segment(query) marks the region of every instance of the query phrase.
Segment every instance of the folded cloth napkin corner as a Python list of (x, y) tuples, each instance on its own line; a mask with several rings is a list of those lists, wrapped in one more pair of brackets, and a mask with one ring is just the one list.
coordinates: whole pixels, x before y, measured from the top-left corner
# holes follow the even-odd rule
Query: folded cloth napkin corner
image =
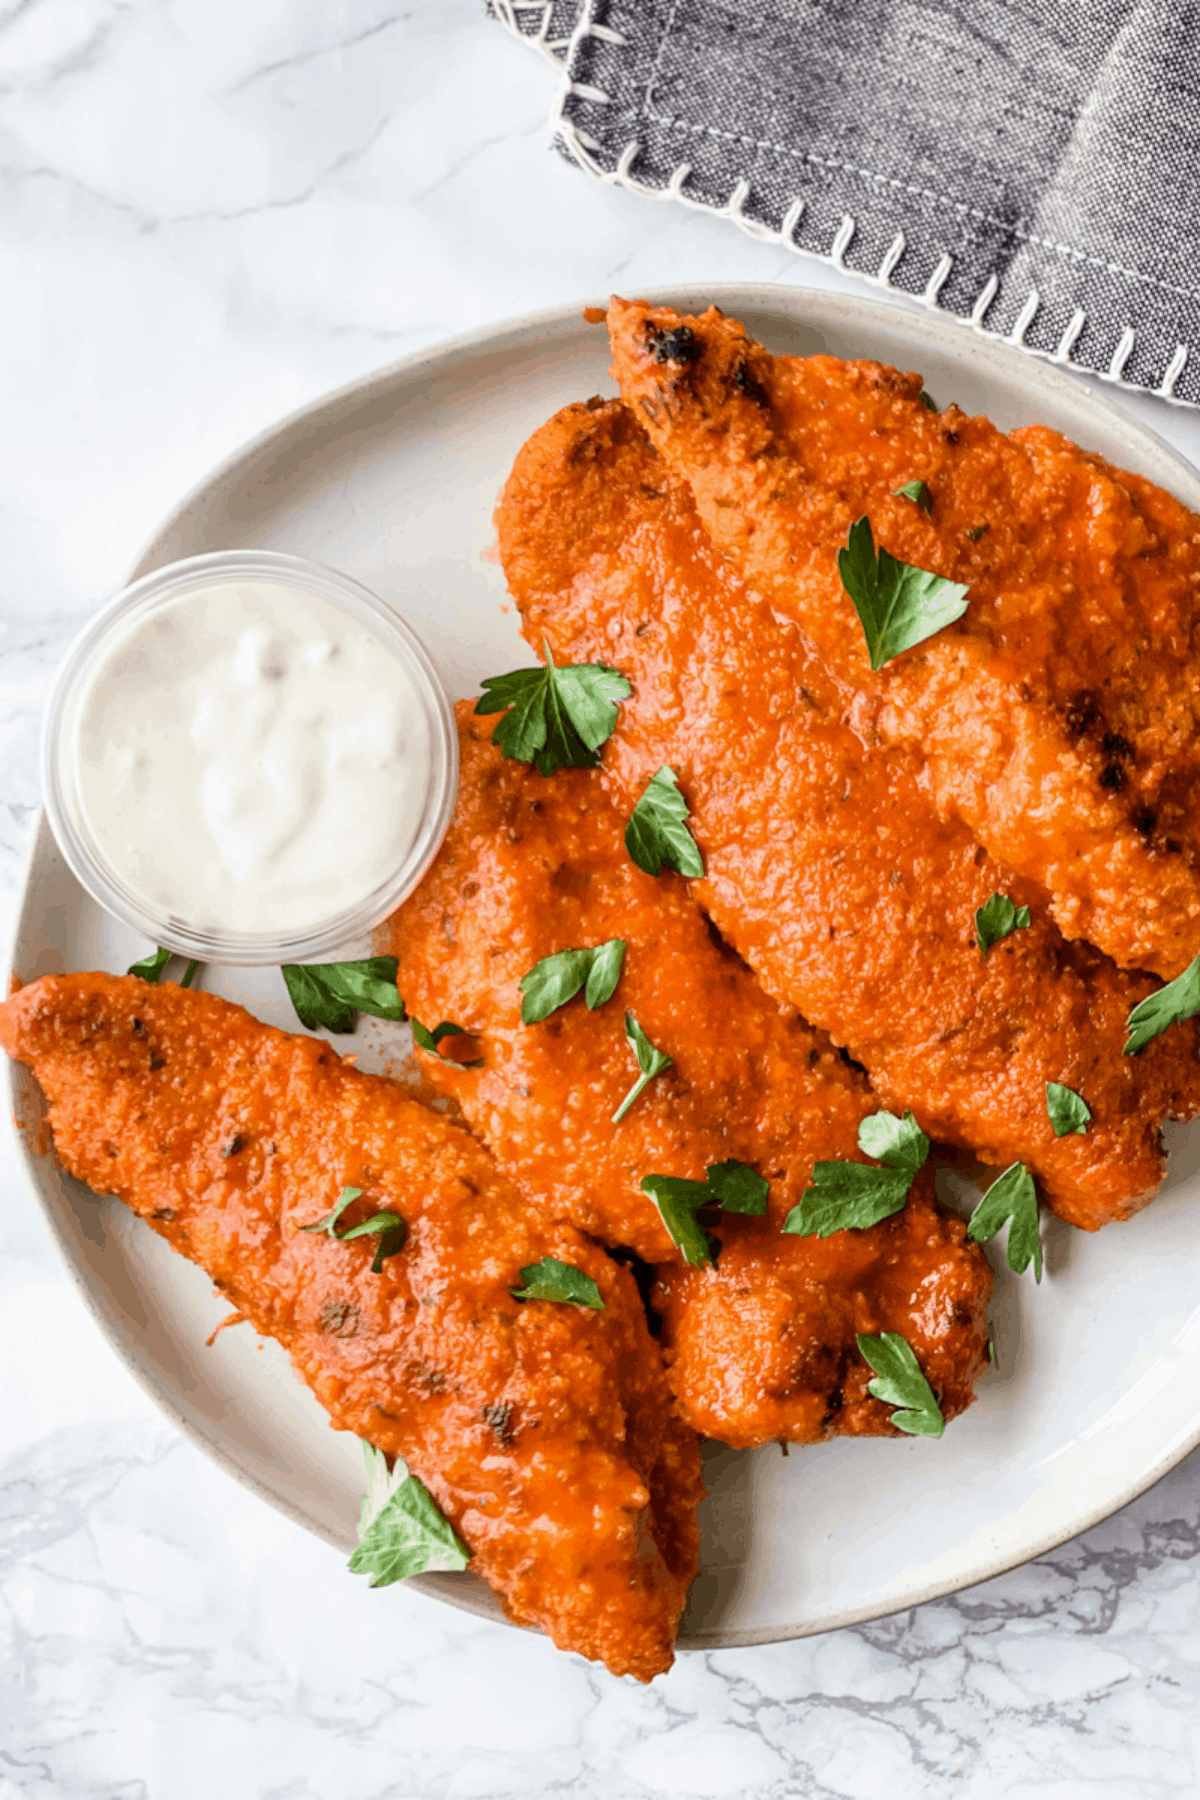
[(1019, 9), (985, 0), (968, 7), (942, 0), (487, 0), (493, 16), (561, 67), (552, 120), (563, 152), (596, 179), (720, 215), (748, 231), (931, 303), (990, 335), (1115, 383), (1190, 405), (1200, 405), (1200, 6), (1193, 0), (1029, 0)]

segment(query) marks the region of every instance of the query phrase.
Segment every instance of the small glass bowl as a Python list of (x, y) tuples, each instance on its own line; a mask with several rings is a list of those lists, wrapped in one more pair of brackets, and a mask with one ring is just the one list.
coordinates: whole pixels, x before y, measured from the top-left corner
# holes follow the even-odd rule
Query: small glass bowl
[[(309, 559), (275, 552), (248, 550), (211, 553), (172, 563), (141, 578), (104, 605), (70, 646), (58, 673), (42, 723), (41, 764), (44, 803), (50, 826), (70, 868), (87, 891), (107, 911), (162, 947), (199, 961), (249, 966), (318, 961), (366, 936), (412, 892), (433, 859), (450, 823), (458, 777), (458, 739), (453, 710), (432, 660), (415, 631), (392, 605), (348, 575)], [(389, 878), (317, 925), (292, 934), (225, 932), (196, 927), (180, 915), (154, 916), (114, 870), (86, 820), (78, 794), (72, 753), (81, 702), (96, 662), (135, 619), (143, 619), (181, 595), (220, 578), (273, 581), (292, 585), (330, 602), (374, 634), (383, 652), (399, 659), (422, 701), (429, 730), (432, 766), (419, 826), (410, 849)]]

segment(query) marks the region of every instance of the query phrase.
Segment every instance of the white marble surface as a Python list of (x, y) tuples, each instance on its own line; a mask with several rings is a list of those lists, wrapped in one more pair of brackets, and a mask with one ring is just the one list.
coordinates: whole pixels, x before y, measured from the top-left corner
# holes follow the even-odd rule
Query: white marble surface
[[(241, 1491), (166, 1425), (97, 1333), (58, 1265), (5, 1145), (0, 1189), (0, 1800), (414, 1800), (446, 1796), (812, 1796), (816, 1800), (1157, 1799), (1200, 1792), (1200, 1458), (1076, 1544), (987, 1586), (878, 1624), (779, 1647), (686, 1657), (649, 1692), (397, 1588), (376, 1595), (346, 1576), (340, 1558)], [(527, 309), (679, 280), (765, 279), (854, 289), (852, 280), (746, 239), (730, 226), (593, 187), (552, 153), (544, 130), (554, 72), (484, 19), (469, 0), (0, 0), (0, 745), (0, 925), (9, 930), (34, 809), (36, 721), (53, 666), (75, 622), (120, 579), (166, 509), (239, 441), (322, 390), (448, 334)], [(1127, 404), (1198, 458), (1200, 418), (1148, 401)]]

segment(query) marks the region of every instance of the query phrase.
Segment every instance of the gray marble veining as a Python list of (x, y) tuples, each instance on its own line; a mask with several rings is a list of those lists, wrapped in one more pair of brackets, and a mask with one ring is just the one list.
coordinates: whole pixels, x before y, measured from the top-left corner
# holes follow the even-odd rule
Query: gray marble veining
[[(378, 1595), (346, 1577), (341, 1558), (234, 1485), (164, 1423), (90, 1321), (56, 1259), (6, 1143), (0, 1195), (0, 1800), (470, 1800), (476, 1796), (801, 1796), (819, 1800), (1161, 1799), (1200, 1792), (1200, 1459), (1193, 1458), (1120, 1515), (1038, 1562), (981, 1587), (888, 1620), (792, 1644), (688, 1657), (649, 1691), (615, 1681), (541, 1642), (449, 1611), (397, 1587)], [(716, 220), (663, 213), (627, 194), (592, 189), (550, 153), (544, 124), (554, 72), (485, 21), (473, 0), (0, 0), (0, 305), (4, 404), (0, 451), (0, 903), (8, 932), (37, 799), (36, 722), (56, 661), (77, 621), (125, 574), (166, 509), (237, 443), (319, 392), (439, 337), (533, 307), (673, 280), (803, 280), (852, 291), (851, 279), (750, 242)], [(1200, 423), (1146, 400), (1129, 407), (1195, 458)]]

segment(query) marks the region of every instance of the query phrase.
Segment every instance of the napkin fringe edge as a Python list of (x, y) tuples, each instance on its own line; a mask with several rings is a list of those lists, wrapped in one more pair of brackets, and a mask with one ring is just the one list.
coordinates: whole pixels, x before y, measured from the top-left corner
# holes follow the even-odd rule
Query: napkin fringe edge
[(950, 252), (943, 252), (923, 292), (896, 287), (889, 278), (907, 246), (903, 231), (897, 231), (875, 274), (846, 266), (844, 257), (858, 229), (855, 216), (845, 212), (826, 253), (796, 245), (793, 235), (808, 203), (800, 196), (791, 203), (777, 228), (747, 216), (743, 209), (751, 191), (748, 178), (738, 178), (724, 206), (685, 193), (683, 188), (691, 167), (682, 161), (662, 187), (639, 181), (630, 172), (641, 148), (636, 138), (625, 145), (614, 169), (605, 169), (591, 153), (602, 146), (565, 115), (565, 103), (573, 97), (604, 106), (610, 97), (589, 84), (573, 81), (570, 72), (577, 44), (589, 35), (624, 43), (621, 35), (593, 22), (591, 0), (585, 0), (570, 40), (552, 43), (547, 36), (553, 7), (546, 3), (537, 34), (522, 31), (515, 13), (532, 11), (537, 0), (488, 0), (493, 17), (522, 42), (543, 54), (560, 78), (548, 121), (555, 140), (570, 160), (600, 184), (618, 186), (644, 199), (676, 202), (714, 217), (726, 218), (754, 240), (776, 244), (800, 258), (834, 267), (873, 288), (899, 293), (985, 339), (1008, 344), (1043, 361), (1107, 383), (1129, 393), (1140, 393), (1192, 411), (1197, 403), (1176, 395), (1174, 390), (1190, 356), (1190, 345), (1177, 343), (1157, 386), (1130, 381), (1122, 374), (1136, 343), (1135, 327), (1125, 324), (1107, 369), (1072, 361), (1071, 352), (1086, 323), (1086, 310), (1077, 306), (1053, 352), (1024, 342), (1042, 300), (1036, 287), (1031, 287), (1009, 333), (989, 329), (983, 321), (1001, 285), (995, 271), (987, 277), (968, 315), (951, 311), (939, 304), (939, 294), (954, 265)]

